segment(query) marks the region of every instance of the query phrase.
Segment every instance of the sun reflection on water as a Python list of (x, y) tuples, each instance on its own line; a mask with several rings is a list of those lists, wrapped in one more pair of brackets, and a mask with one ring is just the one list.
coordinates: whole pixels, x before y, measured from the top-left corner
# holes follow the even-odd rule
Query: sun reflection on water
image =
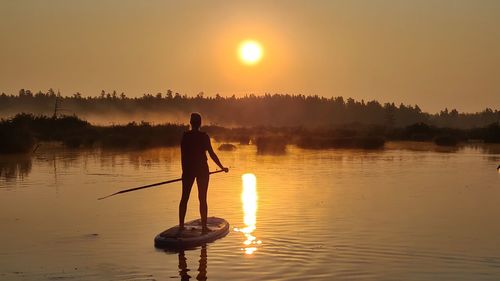
[(243, 186), (243, 190), (241, 195), (241, 199), (243, 204), (244, 218), (245, 228), (236, 228), (233, 230), (243, 233), (246, 239), (243, 243), (245, 247), (241, 249), (247, 254), (250, 255), (254, 253), (257, 249), (257, 245), (260, 245), (262, 242), (252, 235), (256, 228), (256, 215), (258, 206), (257, 201), (258, 199), (256, 187), (256, 178), (254, 174), (249, 173), (242, 175)]

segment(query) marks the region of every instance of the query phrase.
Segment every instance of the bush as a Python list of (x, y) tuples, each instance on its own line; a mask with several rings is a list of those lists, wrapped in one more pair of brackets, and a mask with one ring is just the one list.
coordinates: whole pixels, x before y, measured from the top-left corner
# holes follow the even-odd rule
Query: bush
[(355, 140), (355, 146), (356, 148), (369, 149), (379, 149), (384, 147), (385, 142), (384, 138), (380, 137), (373, 136), (369, 137), (361, 137)]
[(456, 137), (449, 135), (442, 135), (434, 138), (434, 142), (436, 145), (443, 146), (455, 146), (458, 144), (458, 140)]
[(14, 128), (8, 125), (0, 126), (0, 154), (15, 153), (25, 153), (30, 152), (33, 148), (35, 141), (34, 137), (29, 130), (22, 128)]
[(309, 149), (316, 149), (339, 148), (350, 148), (373, 149), (378, 149), (383, 147), (385, 143), (384, 138), (372, 136), (368, 137), (311, 137), (309, 136), (300, 138), (296, 145), (299, 147)]
[(263, 137), (258, 137), (255, 142), (255, 143), (257, 147), (257, 152), (263, 154), (283, 154), (286, 152), (286, 148), (287, 142), (285, 138), (280, 136), (261, 136)]

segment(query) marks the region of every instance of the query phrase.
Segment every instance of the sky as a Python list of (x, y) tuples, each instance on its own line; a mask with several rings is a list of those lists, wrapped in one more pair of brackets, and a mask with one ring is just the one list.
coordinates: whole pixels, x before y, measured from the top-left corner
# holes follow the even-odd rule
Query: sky
[[(170, 1), (148, 0), (143, 1), (121, 0), (0, 0), (0, 92), (15, 94), (21, 88), (37, 90), (58, 89), (66, 96), (79, 92), (84, 96), (97, 96), (101, 90), (124, 92), (129, 96), (141, 96), (145, 93), (165, 92), (169, 89), (186, 95), (195, 95), (202, 91), (207, 96), (277, 93), (351, 97), (358, 100), (418, 104), (424, 111), (436, 112), (446, 107), (474, 113), (487, 107), (500, 109), (500, 1), (494, 0), (427, 0), (417, 1), (399, 0), (293, 1)], [(263, 48), (263, 59), (255, 65), (242, 64), (236, 51), (241, 42), (249, 39), (259, 42)]]

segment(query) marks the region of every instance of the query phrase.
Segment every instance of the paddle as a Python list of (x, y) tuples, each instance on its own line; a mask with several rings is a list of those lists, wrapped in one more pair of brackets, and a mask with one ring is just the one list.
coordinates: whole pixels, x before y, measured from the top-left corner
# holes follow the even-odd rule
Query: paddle
[[(123, 190), (109, 195), (104, 197), (98, 198), (98, 200), (101, 200), (112, 196), (129, 192), (147, 188), (153, 187), (166, 184), (175, 182), (180, 181), (183, 179), (181, 178), (177, 178), (179, 179), (175, 179), (161, 182), (147, 185), (129, 189)], [(224, 170), (216, 170), (218, 171), (209, 172), (209, 174), (213, 174), (217, 173), (224, 172)]]

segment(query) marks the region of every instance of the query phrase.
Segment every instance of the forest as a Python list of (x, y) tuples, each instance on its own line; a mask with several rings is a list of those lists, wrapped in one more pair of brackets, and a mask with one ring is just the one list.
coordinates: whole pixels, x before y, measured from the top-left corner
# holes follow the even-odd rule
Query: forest
[(75, 115), (93, 124), (105, 125), (124, 124), (143, 121), (155, 124), (174, 123), (186, 125), (190, 112), (199, 112), (203, 115), (205, 124), (229, 127), (245, 127), (266, 126), (320, 128), (333, 128), (346, 125), (360, 126), (365, 125), (377, 125), (392, 128), (400, 128), (418, 123), (424, 123), (430, 126), (463, 129), (484, 127), (500, 121), (500, 111), (496, 108), (487, 108), (480, 112), (471, 113), (459, 112), (455, 109), (444, 109), (434, 114), (423, 112), (418, 105), (409, 105), (389, 103), (382, 104), (377, 101), (358, 101), (351, 98), (296, 95), (282, 94), (267, 94), (260, 96), (251, 94), (240, 97), (233, 96), (223, 97), (219, 95), (207, 96), (202, 92), (192, 97), (168, 90), (164, 93), (145, 94), (141, 97), (129, 97), (124, 93), (102, 91), (100, 95), (84, 97), (80, 92), (67, 96), (53, 90), (33, 92), (22, 88), (17, 94), (0, 93), (0, 117), (8, 118), (22, 112), (37, 115)]

